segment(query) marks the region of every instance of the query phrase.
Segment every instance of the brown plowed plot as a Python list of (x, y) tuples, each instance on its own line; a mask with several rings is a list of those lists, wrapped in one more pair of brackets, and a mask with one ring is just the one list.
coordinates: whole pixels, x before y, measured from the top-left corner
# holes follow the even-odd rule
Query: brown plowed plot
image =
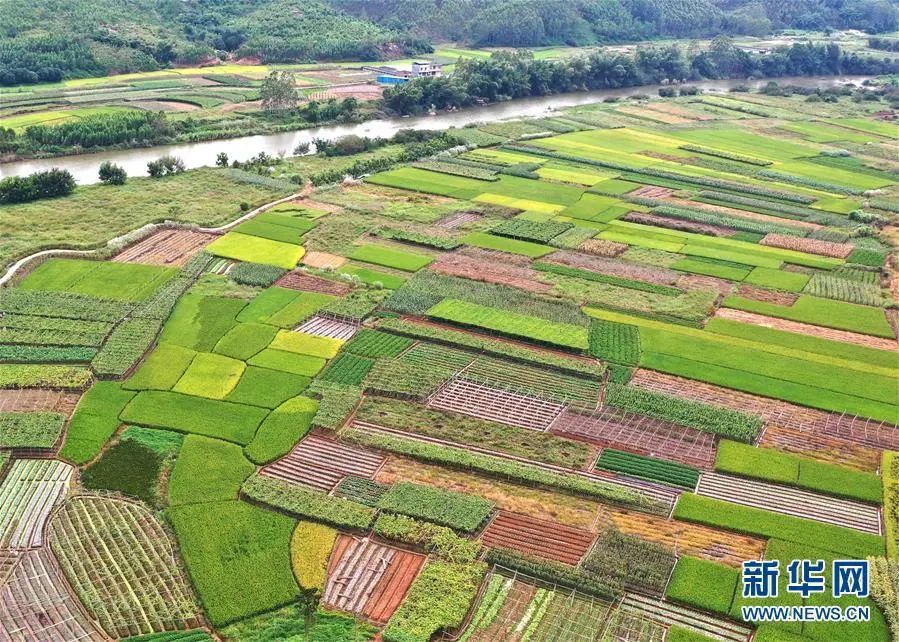
[(593, 255), (605, 257), (615, 257), (626, 251), (629, 247), (627, 244), (611, 241), (599, 239), (588, 239), (578, 246), (579, 250)]
[(786, 219), (779, 217), (762, 214), (725, 206), (715, 205), (678, 198), (668, 198), (665, 203), (677, 206), (703, 210), (719, 213), (746, 219), (780, 224), (807, 230), (813, 230), (822, 229), (822, 225), (799, 220)]
[(592, 533), (554, 522), (545, 521), (522, 515), (504, 511), (500, 511), (484, 532), (481, 539), (485, 546), (513, 549), (528, 555), (534, 555), (576, 566), (592, 545), (594, 538)]
[(346, 341), (353, 337), (360, 327), (353, 323), (349, 323), (323, 316), (316, 315), (296, 328), (296, 331), (314, 335), (338, 339)]
[(454, 229), (479, 220), (483, 218), (483, 217), (480, 213), (471, 211), (464, 211), (451, 214), (435, 223), (437, 226), (447, 229)]
[(353, 288), (348, 284), (338, 282), (318, 277), (297, 271), (291, 271), (279, 278), (275, 283), (276, 286), (302, 291), (314, 292), (342, 296), (348, 294)]
[(637, 196), (647, 198), (668, 198), (674, 194), (674, 190), (672, 189), (656, 186), (648, 185), (629, 193), (630, 196)]
[(696, 493), (700, 495), (738, 504), (858, 530), (877, 535), (881, 534), (879, 509), (867, 504), (766, 482), (712, 472), (701, 475)]
[(643, 107), (630, 106), (616, 108), (615, 112), (635, 116), (642, 119), (654, 120), (660, 123), (669, 124), (679, 124), (692, 123), (692, 119), (686, 118), (677, 114), (665, 113), (647, 109)]
[(713, 435), (698, 430), (635, 413), (607, 406), (594, 413), (588, 414), (565, 411), (550, 428), (552, 433), (642, 455), (658, 457), (707, 469), (713, 468), (716, 454), (716, 443)]
[(758, 243), (762, 245), (810, 253), (835, 258), (845, 258), (853, 251), (854, 247), (847, 243), (837, 243), (814, 239), (769, 233)]
[(699, 234), (720, 237), (725, 237), (734, 234), (735, 230), (731, 228), (720, 226), (676, 219), (649, 213), (638, 212), (634, 211), (627, 214), (622, 219), (629, 222), (683, 231), (691, 232)]
[(70, 416), (77, 404), (81, 395), (77, 393), (40, 389), (8, 389), (0, 391), (0, 412), (21, 412), (40, 411), (55, 412)]
[(522, 395), (481, 385), (470, 381), (455, 379), (439, 390), (427, 403), (431, 407), (456, 412), (483, 419), (495, 421), (523, 428), (537, 430), (545, 430), (562, 411), (564, 406), (530, 396)]
[(714, 316), (739, 322), (837, 341), (851, 343), (877, 349), (893, 351), (899, 351), (899, 342), (890, 339), (823, 327), (789, 320), (765, 316), (760, 314), (727, 308), (719, 308)]
[(759, 445), (800, 455), (826, 463), (842, 465), (865, 471), (876, 472), (881, 464), (881, 450), (860, 445), (840, 439), (809, 434), (768, 424), (763, 433)]
[(546, 257), (546, 261), (566, 266), (623, 278), (638, 280), (659, 285), (674, 285), (680, 276), (679, 272), (663, 268), (641, 265), (625, 261), (579, 252), (560, 250)]
[(271, 477), (329, 492), (346, 476), (351, 474), (360, 477), (372, 478), (384, 461), (384, 457), (376, 453), (314, 434), (303, 439), (288, 455), (262, 468), (261, 473)]
[(671, 395), (746, 412), (760, 416), (768, 423), (800, 432), (806, 432), (819, 437), (834, 437), (877, 448), (899, 449), (899, 430), (889, 424), (797, 406), (789, 403), (652, 371), (640, 369), (635, 372), (631, 382), (635, 386)]
[(509, 263), (472, 258), (461, 254), (453, 252), (442, 255), (439, 259), (430, 265), (429, 269), (438, 273), (490, 283), (506, 285), (533, 292), (546, 292), (552, 289), (552, 285), (538, 282), (536, 271), (530, 268), (517, 266)]
[(193, 230), (161, 230), (154, 233), (145, 239), (123, 250), (112, 259), (114, 261), (169, 266), (182, 266), (214, 239), (217, 235)]
[(717, 289), (721, 296), (728, 296), (733, 292), (734, 284), (723, 279), (704, 275), (692, 274), (683, 274), (677, 279), (676, 287), (680, 288), (686, 291), (701, 290), (710, 290)]
[(678, 115), (691, 120), (697, 120), (702, 121), (715, 119), (714, 117), (707, 114), (696, 111), (674, 103), (666, 102), (653, 102), (645, 105), (644, 107), (653, 111)]
[(310, 267), (322, 269), (333, 268), (335, 269), (342, 266), (347, 262), (346, 258), (337, 255), (324, 252), (314, 251), (309, 251), (302, 258), (301, 263)]
[(741, 285), (738, 292), (740, 296), (754, 300), (786, 306), (792, 306), (798, 298), (798, 294), (794, 294), (766, 289), (749, 285)]
[(87, 615), (68, 589), (68, 584), (50, 550), (44, 547), (19, 556), (14, 569), (7, 582), (0, 584), (0, 642), (71, 642), (75, 640), (86, 642), (102, 642), (108, 639)]
[(675, 550), (679, 555), (688, 555), (713, 560), (733, 567), (740, 568), (744, 560), (761, 559), (767, 544), (767, 540), (738, 534), (700, 525), (673, 520), (640, 512), (607, 507), (601, 507), (599, 521), (602, 525), (610, 522), (624, 534), (637, 536), (649, 541), (658, 543)]
[(374, 543), (368, 539), (360, 540), (341, 533), (335, 545), (329, 564), (328, 580), (323, 596), (323, 603), (340, 610), (355, 613), (377, 623), (386, 623), (401, 602), (424, 563), (424, 556)]

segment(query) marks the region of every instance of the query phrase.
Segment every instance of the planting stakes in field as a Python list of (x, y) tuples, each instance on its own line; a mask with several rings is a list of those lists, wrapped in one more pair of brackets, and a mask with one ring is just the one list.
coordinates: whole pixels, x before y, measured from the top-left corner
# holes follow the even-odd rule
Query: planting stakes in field
[(331, 492), (348, 474), (360, 477), (372, 478), (385, 461), (384, 457), (374, 452), (314, 434), (311, 434), (298, 443), (289, 454), (261, 469), (261, 474), (327, 492)]
[(375, 543), (367, 539), (358, 539), (341, 533), (337, 539), (330, 559), (327, 584), (322, 597), (324, 603), (336, 609), (358, 614), (376, 623), (385, 623), (398, 607), (425, 561), (424, 556)]
[(14, 461), (0, 487), (0, 546), (12, 549), (27, 549), (44, 545), (44, 527), (53, 509), (65, 498), (75, 468), (61, 461), (45, 459), (37, 460), (19, 459)]
[(85, 613), (84, 608), (72, 594), (67, 581), (49, 547), (43, 547), (9, 558), (10, 553), (0, 551), (0, 569), (12, 564), (8, 575), (0, 574), (0, 640), (12, 642), (35, 640), (43, 642), (105, 642), (108, 638)]
[(748, 506), (859, 530), (877, 535), (881, 535), (881, 522), (879, 509), (870, 505), (817, 493), (755, 480), (712, 472), (706, 472), (701, 477), (696, 492), (701, 495)]
[(70, 500), (53, 516), (49, 526), (50, 545), (76, 592), (91, 613), (111, 636), (120, 637), (177, 629), (188, 629), (201, 625), (199, 610), (186, 577), (173, 561), (175, 552), (168, 535), (154, 515), (141, 503), (102, 496), (81, 495)]

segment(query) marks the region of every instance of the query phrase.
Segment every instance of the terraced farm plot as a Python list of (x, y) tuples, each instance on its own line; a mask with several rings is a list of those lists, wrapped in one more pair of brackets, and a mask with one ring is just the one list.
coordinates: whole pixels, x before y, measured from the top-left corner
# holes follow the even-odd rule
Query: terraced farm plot
[(358, 477), (372, 478), (384, 462), (384, 457), (377, 453), (314, 434), (300, 441), (288, 455), (261, 469), (261, 474), (327, 492), (331, 491), (346, 477), (350, 475)]
[(65, 499), (73, 472), (73, 467), (61, 461), (45, 459), (38, 460), (18, 459), (13, 462), (0, 487), (0, 546), (12, 549), (27, 549), (42, 546), (44, 542), (44, 530), (46, 522), (54, 508)]
[(619, 608), (625, 612), (635, 613), (666, 626), (675, 626), (687, 629), (703, 637), (699, 639), (711, 638), (724, 642), (745, 642), (752, 636), (752, 631), (749, 627), (737, 624), (729, 620), (714, 617), (702, 612), (680, 606), (664, 600), (658, 600), (634, 593), (630, 593), (625, 596)]
[(340, 296), (346, 295), (352, 290), (352, 286), (344, 283), (307, 274), (301, 271), (292, 271), (285, 274), (276, 281), (275, 285), (279, 287), (308, 292), (314, 292), (331, 295)]
[(55, 412), (68, 416), (73, 412), (81, 396), (80, 394), (56, 390), (34, 388), (32, 389), (20, 389), (0, 390), (0, 413), (7, 412), (30, 412), (34, 411)]
[(147, 299), (151, 294), (176, 275), (176, 270), (161, 268), (156, 266), (70, 259), (51, 258), (31, 272), (18, 286), (23, 290), (62, 292), (129, 301), (141, 301)]
[(873, 447), (894, 449), (899, 447), (899, 434), (891, 424), (860, 418), (853, 415), (829, 413), (714, 385), (642, 369), (638, 369), (632, 381), (633, 385), (671, 395), (758, 415), (770, 424), (800, 432), (809, 433), (814, 437), (834, 437), (854, 443)]
[(215, 256), (247, 262), (273, 265), (290, 270), (294, 268), (303, 256), (305, 250), (300, 245), (253, 236), (236, 232), (230, 232), (211, 243), (206, 250)]
[(557, 561), (576, 566), (587, 552), (594, 541), (594, 534), (559, 523), (545, 521), (505, 511), (499, 511), (487, 527), (481, 537), (481, 541), (485, 546), (512, 549), (524, 554)]
[[(474, 642), (488, 642), (494, 640), (521, 642), (525, 640), (536, 642), (585, 642), (597, 640), (612, 620), (614, 613), (611, 605), (596, 598), (566, 589), (535, 583), (525, 576), (515, 574), (514, 578), (501, 574), (495, 568), (485, 592), (465, 632), (465, 639)], [(658, 642), (664, 638), (664, 629), (659, 626), (635, 639)], [(625, 635), (614, 639), (633, 639)]]
[(719, 473), (707, 472), (702, 475), (697, 490), (697, 494), (735, 503), (836, 525), (859, 530), (877, 535), (881, 535), (880, 512), (876, 507), (849, 500), (836, 498), (813, 492)]
[(480, 384), (509, 390), (562, 404), (572, 403), (588, 407), (595, 407), (599, 399), (601, 385), (600, 380), (580, 377), (548, 368), (544, 368), (502, 360), (487, 356), (480, 356), (459, 375), (464, 379)]
[(350, 323), (325, 316), (319, 315), (315, 315), (296, 328), (296, 331), (312, 335), (337, 339), (341, 341), (347, 341), (353, 337), (359, 329), (358, 325), (354, 323)]
[(111, 259), (116, 262), (121, 262), (180, 267), (184, 265), (207, 245), (215, 239), (216, 235), (209, 233), (192, 230), (165, 229), (155, 232), (146, 238), (122, 250)]
[(475, 417), (533, 430), (544, 430), (550, 426), (563, 410), (564, 406), (537, 398), (483, 385), (464, 379), (457, 378), (452, 380), (428, 400), (428, 406), (447, 411), (457, 412)]
[(83, 607), (71, 593), (67, 581), (49, 547), (43, 547), (19, 555), (10, 562), (13, 567), (5, 581), (0, 583), (0, 640), (11, 642), (38, 640), (45, 642), (70, 642), (77, 640), (88, 642), (104, 642), (109, 638), (86, 614)]
[(324, 603), (336, 609), (358, 614), (372, 622), (385, 623), (398, 607), (425, 561), (424, 556), (374, 543), (367, 539), (361, 540), (341, 533), (336, 540), (329, 564), (327, 584), (322, 598)]
[(117, 637), (168, 630), (193, 628), (201, 625), (200, 612), (185, 574), (173, 561), (175, 553), (167, 534), (151, 512), (139, 503), (98, 496), (80, 496), (69, 500), (50, 522), (49, 531), (50, 544), (73, 588), (108, 634)]
[(712, 434), (640, 414), (607, 406), (594, 413), (586, 414), (578, 412), (565, 411), (550, 429), (553, 433), (603, 446), (625, 450), (648, 456), (659, 457), (710, 470), (714, 465), (716, 450), (716, 440)]

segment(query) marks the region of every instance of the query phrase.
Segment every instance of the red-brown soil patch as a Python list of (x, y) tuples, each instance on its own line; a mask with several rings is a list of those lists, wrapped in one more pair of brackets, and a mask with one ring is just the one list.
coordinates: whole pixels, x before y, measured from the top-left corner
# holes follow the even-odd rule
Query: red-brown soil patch
[(310, 275), (299, 271), (292, 271), (284, 275), (277, 280), (275, 284), (280, 287), (302, 291), (322, 293), (338, 296), (344, 296), (354, 289), (348, 284)]
[(513, 549), (527, 555), (532, 555), (565, 563), (573, 566), (577, 565), (592, 545), (594, 538), (592, 533), (555, 522), (546, 521), (527, 516), (505, 511), (500, 511), (484, 532), (481, 539), (485, 546)]
[(28, 412), (37, 411), (54, 412), (70, 416), (82, 395), (78, 393), (39, 389), (5, 389), (0, 391), (0, 412)]
[(217, 236), (213, 234), (190, 230), (164, 229), (156, 232), (141, 241), (123, 250), (114, 257), (113, 261), (169, 266), (182, 266), (198, 253)]

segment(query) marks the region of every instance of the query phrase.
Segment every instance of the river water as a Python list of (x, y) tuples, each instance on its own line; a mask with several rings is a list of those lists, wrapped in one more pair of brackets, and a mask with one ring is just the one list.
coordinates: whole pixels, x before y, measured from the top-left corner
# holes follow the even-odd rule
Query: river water
[[(657, 95), (658, 86), (640, 86), (629, 88), (573, 93), (522, 99), (429, 116), (379, 119), (351, 125), (333, 125), (281, 133), (249, 136), (229, 139), (121, 150), (44, 159), (28, 160), (0, 164), (0, 178), (27, 174), (56, 167), (68, 169), (79, 184), (98, 183), (97, 173), (101, 162), (111, 161), (123, 167), (130, 176), (145, 176), (147, 163), (165, 154), (180, 156), (188, 169), (212, 165), (220, 152), (225, 152), (230, 160), (244, 161), (262, 152), (270, 155), (289, 154), (299, 143), (309, 143), (316, 138), (332, 140), (349, 135), (390, 138), (400, 129), (446, 129), (474, 123), (545, 115), (555, 109), (600, 102), (609, 97), (625, 97), (638, 94)], [(778, 78), (777, 83), (814, 87), (829, 87), (851, 83), (860, 84), (866, 77)], [(768, 80), (750, 82), (734, 80), (689, 83), (708, 92), (723, 92), (739, 84), (757, 88), (766, 85)]]

